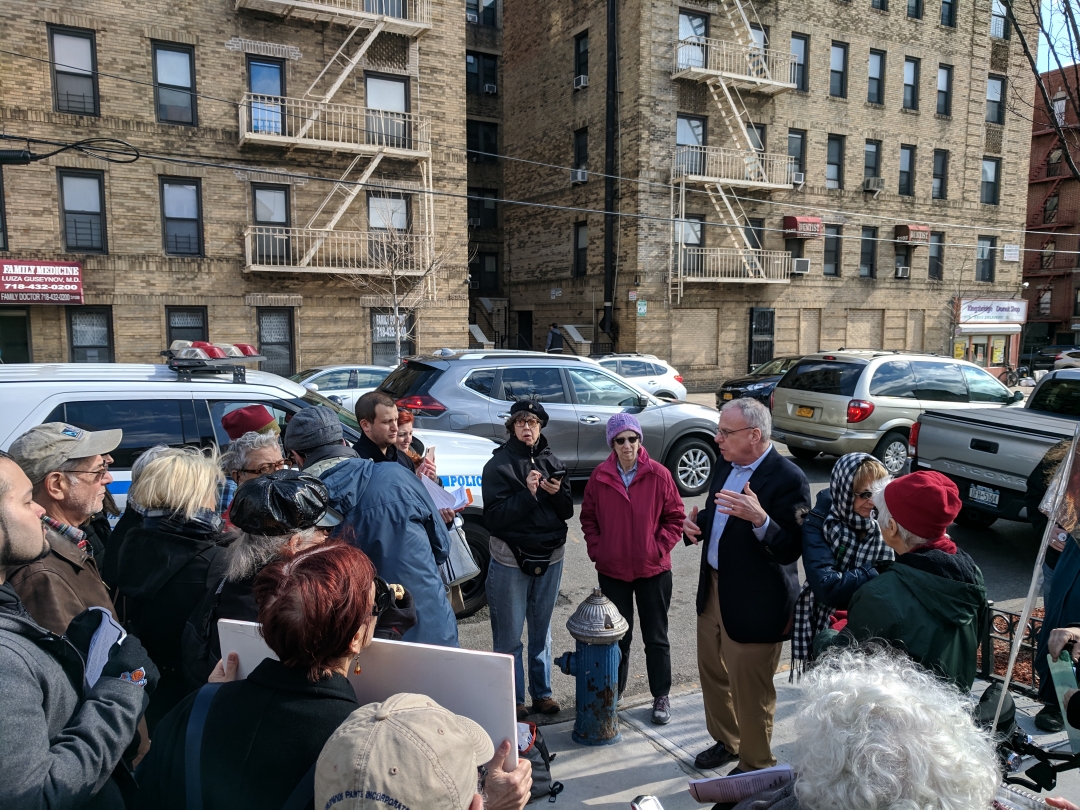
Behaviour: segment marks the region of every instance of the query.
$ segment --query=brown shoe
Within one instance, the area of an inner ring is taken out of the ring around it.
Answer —
[[[516,709],[517,721],[525,721],[529,714],[529,710],[527,708],[524,704],[517,704]]]
[[[560,710],[559,704],[551,697],[534,700],[531,710],[534,713],[538,713],[550,715],[557,714]]]

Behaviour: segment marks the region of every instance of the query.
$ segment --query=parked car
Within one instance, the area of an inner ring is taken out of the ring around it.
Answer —
[[[682,377],[675,368],[653,355],[624,353],[601,356],[598,360],[601,366],[620,375],[644,390],[662,399],[675,400],[685,400],[687,393]]]
[[[1053,366],[1055,370],[1059,369],[1080,368],[1080,348],[1060,352],[1056,357]]]
[[[909,430],[925,409],[966,409],[1009,405],[1023,399],[1022,392],[1013,393],[986,371],[970,362],[931,355],[865,350],[841,350],[805,356],[783,376],[773,393],[773,440],[785,443],[796,458],[810,459],[821,453],[839,455],[859,451],[874,454],[894,476],[906,468]]]
[[[1057,357],[1064,352],[1080,349],[1078,346],[1058,344],[1024,351],[1020,358],[1020,365],[1028,367],[1032,373],[1037,370],[1048,370],[1054,368]]]
[[[376,389],[386,376],[392,371],[393,367],[379,366],[330,365],[310,368],[292,375],[289,379],[319,393],[350,411],[354,409],[356,401],[363,394]]]
[[[651,395],[588,358],[517,351],[444,349],[432,355],[407,358],[380,386],[402,406],[413,411],[418,428],[461,431],[502,442],[506,440],[505,424],[513,400],[534,396],[542,402],[551,420],[543,432],[555,454],[566,463],[571,479],[585,479],[611,452],[606,440],[606,423],[612,414],[625,411],[635,414],[643,426],[644,444],[650,456],[669,467],[682,493],[690,497],[706,491],[717,451],[713,440],[719,415],[713,409],[684,402],[668,402]]]
[[[800,360],[801,356],[776,357],[759,365],[747,375],[727,380],[721,384],[716,394],[716,401],[718,410],[726,402],[734,399],[748,397],[756,399],[769,406],[771,395],[776,385],[788,370]]]
[[[999,518],[1014,520],[1028,519],[1025,509],[1027,479],[1049,449],[1063,439],[1071,439],[1080,416],[1080,370],[1065,369],[1049,373],[1036,385],[1022,408],[946,411],[930,410],[921,415],[911,434],[912,469],[932,469],[947,475],[957,484],[963,504],[957,523],[974,528],[988,527]]]

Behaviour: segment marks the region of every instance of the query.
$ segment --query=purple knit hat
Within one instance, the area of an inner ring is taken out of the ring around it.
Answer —
[[[631,430],[638,434],[639,440],[643,440],[643,433],[639,421],[631,414],[623,412],[614,414],[608,421],[606,431],[606,437],[609,447],[613,447],[613,442],[614,438],[624,431]]]

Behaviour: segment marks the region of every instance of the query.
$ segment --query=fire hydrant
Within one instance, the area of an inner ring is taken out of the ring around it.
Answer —
[[[572,739],[582,745],[605,745],[620,741],[617,712],[618,688],[618,672],[621,654],[618,642],[628,630],[628,624],[611,601],[597,587],[568,620],[566,626],[572,637],[577,641],[576,652],[566,652],[555,661],[564,673],[576,676],[576,716]]]

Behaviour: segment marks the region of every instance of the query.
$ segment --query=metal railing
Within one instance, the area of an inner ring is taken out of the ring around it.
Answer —
[[[676,42],[672,74],[676,75],[686,72],[735,75],[752,81],[794,84],[794,53],[723,40],[700,37],[693,37]]]
[[[255,4],[248,0],[241,0],[239,6],[280,7],[285,11],[291,7],[308,11],[331,13],[362,18],[387,17],[426,25],[431,23],[431,9],[430,0],[256,0]]]
[[[992,607],[994,602],[988,602],[990,619],[984,631],[979,650],[979,677],[986,680],[1003,680],[1009,658],[1011,647],[1019,628],[1020,614]],[[1009,689],[1034,697],[1037,693],[1038,686],[1034,668],[1034,662],[1043,621],[1041,617],[1031,616],[1022,631],[1023,637]]]
[[[697,176],[724,181],[735,184],[743,183],[792,186],[795,169],[795,159],[786,155],[720,147],[681,145],[675,148],[673,155],[672,179],[677,180],[687,176]]]
[[[337,149],[366,151],[382,147],[426,154],[430,152],[430,118],[416,114],[329,103],[312,100],[245,93],[239,106],[239,115],[241,138],[280,139],[285,142]]]
[[[408,276],[421,276],[425,273],[430,244],[427,237],[404,233],[343,231],[252,225],[244,229],[245,263],[248,268],[303,272],[337,272],[345,274],[361,274]]]
[[[792,258],[790,252],[731,248],[703,248],[683,247],[676,268],[678,276],[684,281],[702,281],[787,282],[790,278]]]

